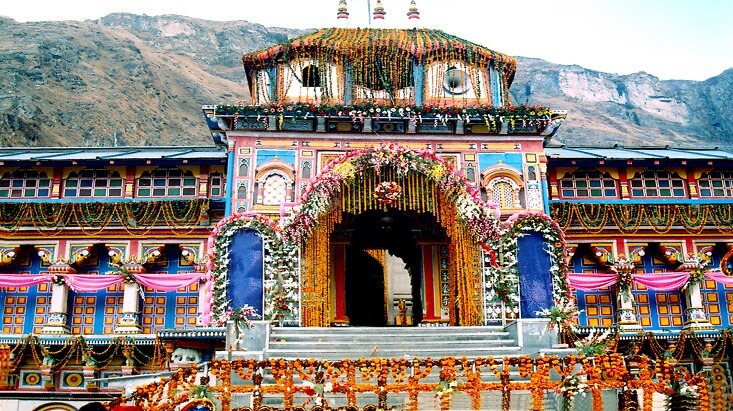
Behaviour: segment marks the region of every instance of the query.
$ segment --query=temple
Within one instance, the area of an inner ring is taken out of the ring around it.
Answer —
[[[568,147],[553,141],[568,113],[542,106],[512,105],[509,92],[517,67],[515,58],[438,30],[421,28],[416,0],[405,11],[409,29],[378,27],[392,13],[377,0],[369,28],[351,28],[346,0],[339,1],[336,28],[325,28],[242,56],[248,91],[242,101],[201,107],[213,141],[206,147],[0,148],[0,299],[3,313],[0,340],[0,408],[4,410],[75,411],[91,400],[108,403],[109,409],[210,410],[343,409],[659,410],[674,409],[726,410],[731,396],[730,351],[733,302],[733,152],[716,148],[632,147]]]

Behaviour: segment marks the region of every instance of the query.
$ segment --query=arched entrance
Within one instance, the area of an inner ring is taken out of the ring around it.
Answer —
[[[395,300],[386,287],[390,278],[384,275],[387,256],[401,260],[405,270],[409,273],[409,295],[412,305],[412,324],[427,320],[421,317],[424,307],[433,320],[456,325],[480,325],[483,321],[483,281],[480,243],[498,237],[498,221],[489,207],[478,199],[478,193],[465,183],[465,179],[434,153],[416,152],[400,147],[390,146],[347,154],[327,166],[324,172],[306,190],[306,198],[291,224],[283,229],[285,234],[301,244],[301,290],[302,326],[327,326],[337,323],[357,325],[387,325]]]
[[[342,223],[336,226],[330,238],[336,251],[344,243],[345,255],[343,271],[345,313],[350,325],[380,326],[385,325],[418,325],[422,320],[425,294],[423,290],[425,272],[423,264],[425,260],[420,245],[445,240],[445,233],[430,215],[423,216],[428,224],[422,224],[417,213],[388,208],[382,210],[369,210],[357,215],[347,214],[342,217]],[[340,272],[341,267],[335,267],[336,273]]]

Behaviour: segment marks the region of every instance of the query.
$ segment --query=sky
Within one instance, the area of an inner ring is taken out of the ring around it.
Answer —
[[[415,0],[420,14],[420,27],[435,28],[508,55],[539,58],[557,64],[575,64],[588,69],[624,75],[643,71],[664,80],[705,80],[733,67],[733,0],[520,0]],[[175,14],[215,21],[245,20],[270,27],[307,28],[333,27],[337,25],[336,14],[339,0],[244,0],[221,2],[182,0],[33,0],[28,2],[4,0],[0,3],[0,15],[19,21],[79,20],[96,19],[116,11],[149,15]],[[411,27],[406,16],[411,0],[381,0],[386,13],[386,27]],[[350,26],[367,27],[371,24],[369,6],[373,8],[377,0],[347,0]]]

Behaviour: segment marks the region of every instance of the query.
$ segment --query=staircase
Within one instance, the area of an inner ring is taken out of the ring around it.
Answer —
[[[334,360],[368,358],[374,357],[385,358],[415,357],[419,358],[466,357],[471,358],[492,356],[499,357],[520,355],[521,350],[514,337],[500,326],[483,326],[479,327],[331,327],[325,328],[273,327],[270,340],[264,354],[268,358]]]

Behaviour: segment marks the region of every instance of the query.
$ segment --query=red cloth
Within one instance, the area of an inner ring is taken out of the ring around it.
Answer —
[[[114,411],[142,411],[142,409],[136,406],[128,405],[117,405],[111,410]]]

